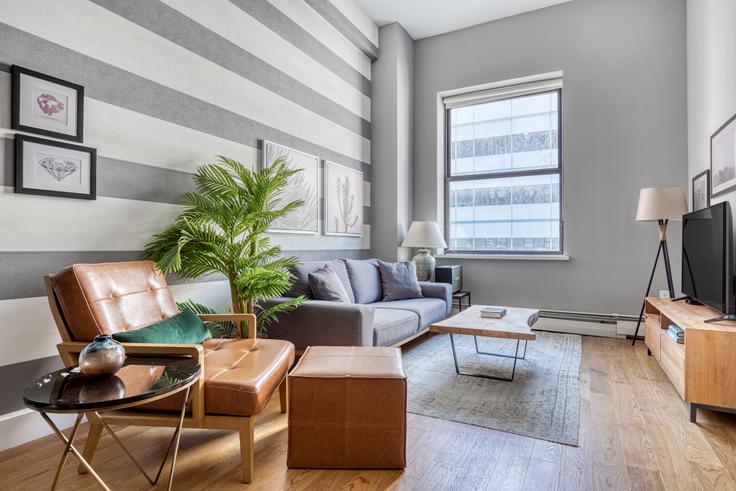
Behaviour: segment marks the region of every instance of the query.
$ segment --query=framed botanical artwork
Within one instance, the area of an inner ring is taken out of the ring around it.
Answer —
[[[325,197],[325,234],[361,237],[363,233],[363,172],[329,161],[325,161],[324,193]]]
[[[319,234],[319,158],[297,150],[265,140],[262,140],[262,167],[266,168],[272,165],[279,157],[283,157],[291,168],[303,171],[292,176],[288,185],[281,198],[281,202],[285,204],[297,200],[302,200],[304,204],[288,215],[273,221],[269,232],[290,233]]]
[[[15,192],[19,193],[95,200],[96,196],[96,149],[77,145],[16,134],[15,139]]]
[[[79,142],[83,142],[83,115],[84,87],[73,83],[14,65],[12,69],[12,91],[11,128],[19,130]]]
[[[692,178],[692,189],[693,211],[696,211],[710,206],[710,171],[707,169]]]
[[[717,196],[736,188],[736,115],[734,115],[711,136],[711,164],[710,168],[711,180],[711,192],[713,197]]]

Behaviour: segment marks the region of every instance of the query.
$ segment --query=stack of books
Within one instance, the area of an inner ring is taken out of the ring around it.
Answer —
[[[503,317],[506,313],[506,309],[497,307],[486,307],[481,310],[481,317],[499,319]]]
[[[683,328],[674,324],[670,324],[667,330],[667,334],[675,341],[680,344],[684,344],[685,340],[684,339],[685,333]]]

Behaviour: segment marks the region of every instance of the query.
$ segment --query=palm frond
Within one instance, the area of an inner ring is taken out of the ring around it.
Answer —
[[[278,317],[280,314],[284,314],[292,312],[302,304],[307,297],[299,296],[283,303],[279,303],[267,308],[262,307],[259,303],[256,307],[256,310],[259,321],[259,332],[261,329],[266,330],[269,326],[278,321]]]
[[[302,170],[290,168],[287,159],[280,157],[270,166],[254,170],[236,160],[220,155],[214,161],[200,166],[194,176],[196,191],[182,195],[180,201],[184,209],[171,225],[155,236],[145,247],[146,257],[156,262],[158,268],[166,274],[176,273],[185,278],[195,278],[206,274],[221,273],[227,277],[231,288],[234,312],[240,312],[242,307],[255,305],[268,298],[282,295],[292,285],[293,277],[290,271],[299,261],[294,257],[282,257],[281,248],[272,244],[265,234],[274,221],[287,216],[303,205],[301,200],[286,201],[284,192],[292,178]],[[265,315],[260,324],[266,325],[292,303],[282,307],[264,310],[256,309],[259,316]],[[207,307],[188,302],[181,305],[191,309]]]

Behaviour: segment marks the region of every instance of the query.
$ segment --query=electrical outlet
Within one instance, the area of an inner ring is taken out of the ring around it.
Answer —
[[[659,298],[668,298],[670,297],[669,292],[668,290],[660,290],[659,293]]]

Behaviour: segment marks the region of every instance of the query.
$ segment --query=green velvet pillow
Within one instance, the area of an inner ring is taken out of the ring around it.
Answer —
[[[134,343],[184,344],[199,344],[212,337],[210,332],[206,327],[203,321],[195,314],[188,309],[174,316],[145,327],[129,331],[122,331],[113,334],[113,338],[119,342]]]

